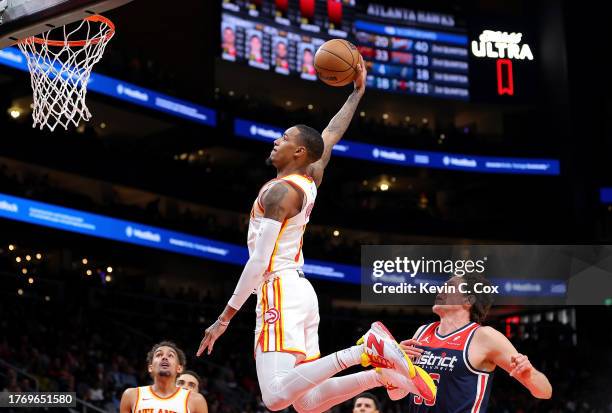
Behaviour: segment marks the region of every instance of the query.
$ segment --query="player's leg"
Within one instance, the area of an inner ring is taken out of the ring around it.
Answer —
[[[297,277],[277,278],[262,287],[260,316],[263,321],[258,323],[261,327],[256,349],[256,366],[263,401],[270,410],[278,410],[286,408],[306,393],[344,369],[366,361],[374,367],[389,367],[395,369],[398,364],[406,362],[404,353],[395,354],[393,350],[396,343],[389,340],[380,330],[379,323],[374,323],[360,342],[365,343],[347,348],[320,359],[297,365],[304,357],[308,360],[318,356],[318,336],[317,332],[319,319],[317,299],[314,290],[308,281]],[[322,388],[320,393],[312,394],[312,402],[304,401],[308,406],[317,406],[321,397],[332,397],[334,392],[340,402],[359,388],[370,388],[378,385],[375,373],[360,374],[342,381],[334,381]],[[300,359],[294,354],[301,354]],[[384,351],[385,347],[392,351]]]
[[[305,393],[293,403],[293,407],[300,413],[313,413],[322,412],[369,389],[382,385],[381,377],[373,370],[366,371],[340,377],[331,377]],[[309,312],[305,322],[305,341],[307,356],[307,360],[314,358],[319,355],[319,344],[318,329],[320,317],[319,318],[318,303],[315,295]]]
[[[319,321],[317,297],[311,285],[306,279],[297,277],[297,273],[290,273],[272,281],[262,288],[261,307],[260,338],[257,344],[256,355],[257,372],[263,401],[270,410],[279,410],[289,406],[302,395],[344,369],[361,363],[364,345],[356,345],[319,359],[318,335],[317,333]],[[297,365],[305,359],[309,362]],[[266,313],[271,315],[266,319]]]
[[[258,379],[264,403],[268,409],[274,411],[283,409],[289,406],[307,392],[344,369],[359,364],[363,351],[362,346],[354,346],[310,362],[301,364],[296,366],[297,358],[294,354],[276,351],[264,352],[258,347],[256,355],[256,364]],[[371,381],[365,381],[364,386]]]
[[[380,375],[373,369],[366,371],[340,377],[333,377],[326,380],[319,385],[308,391],[293,403],[293,406],[298,413],[319,413],[328,410],[334,406],[352,398],[361,393],[375,387],[383,386]]]

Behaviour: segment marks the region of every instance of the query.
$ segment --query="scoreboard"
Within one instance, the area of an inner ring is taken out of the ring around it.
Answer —
[[[223,0],[221,24],[221,56],[224,60],[246,64],[261,70],[272,71],[285,76],[295,76],[312,82],[317,79],[314,67],[314,54],[321,44],[332,38],[345,38],[357,46],[368,66],[368,87],[402,94],[419,95],[466,100],[470,99],[469,84],[469,45],[467,29],[455,15],[384,5],[369,1],[351,0]]]

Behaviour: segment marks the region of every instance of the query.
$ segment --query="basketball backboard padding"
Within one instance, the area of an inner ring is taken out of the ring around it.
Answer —
[[[14,44],[19,40],[45,32],[55,27],[63,26],[96,14],[100,14],[128,3],[133,0],[8,0],[8,8],[0,14],[0,49]]]

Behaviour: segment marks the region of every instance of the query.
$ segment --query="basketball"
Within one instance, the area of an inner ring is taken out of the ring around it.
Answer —
[[[347,85],[353,81],[357,72],[357,66],[360,60],[360,54],[355,45],[343,39],[332,39],[320,46],[315,55],[314,65],[320,80],[329,85],[338,87]]]

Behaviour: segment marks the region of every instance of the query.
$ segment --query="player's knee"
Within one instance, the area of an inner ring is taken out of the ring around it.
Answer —
[[[282,410],[290,406],[292,401],[285,397],[281,395],[277,394],[262,394],[262,400],[267,409],[271,411],[277,411]]]
[[[314,409],[315,405],[314,400],[313,400],[306,395],[300,398],[293,403],[293,406],[295,410],[299,413],[315,413],[318,411]]]

